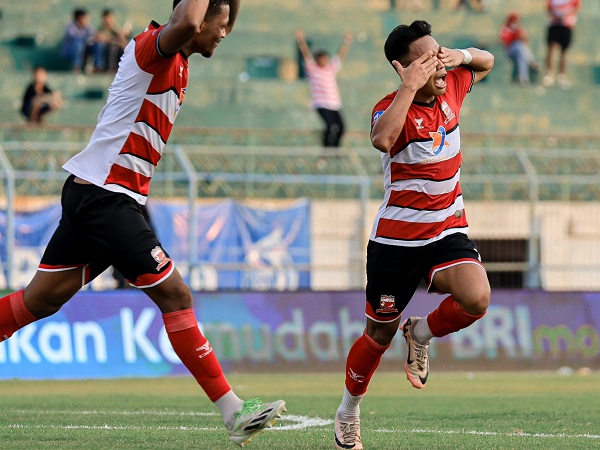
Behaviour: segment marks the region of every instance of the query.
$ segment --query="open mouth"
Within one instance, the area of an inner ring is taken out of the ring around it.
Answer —
[[[444,72],[444,74],[440,76],[435,79],[434,84],[436,88],[442,89],[446,87],[446,75]]]

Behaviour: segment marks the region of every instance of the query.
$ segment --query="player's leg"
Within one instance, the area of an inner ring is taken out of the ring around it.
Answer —
[[[401,325],[408,347],[407,363],[405,367],[408,379],[415,388],[423,388],[429,372],[428,347],[430,339],[434,337],[442,337],[467,327],[484,316],[490,301],[490,287],[486,272],[482,265],[475,244],[463,234],[455,234],[442,240],[432,246],[433,257],[429,277],[430,289],[451,295],[443,300],[438,307],[424,318],[410,317]]]
[[[334,427],[334,445],[339,449],[363,449],[360,434],[360,403],[366,392],[371,379],[380,363],[382,357],[398,330],[402,312],[417,288],[420,278],[420,269],[417,256],[420,249],[410,249],[369,242],[367,253],[367,271],[366,308],[367,322],[365,331],[355,342],[351,348],[347,357],[344,393],[341,403],[336,413]]]
[[[343,117],[340,111],[332,111],[334,120],[334,124],[332,128],[332,147],[339,147],[341,144],[341,140],[343,135],[345,131],[345,125]]]
[[[109,259],[131,285],[143,290],[154,302],[161,311],[167,334],[175,352],[222,415],[231,438],[237,445],[242,445],[250,440],[255,434],[272,425],[285,409],[285,403],[281,400],[266,405],[256,399],[243,402],[232,390],[226,379],[218,360],[210,344],[199,328],[194,312],[192,295],[168,254],[162,247],[148,223],[139,205],[132,199],[124,195],[114,194],[109,205],[101,212],[105,222],[113,224],[111,233],[104,233],[97,237],[103,252],[109,255]]]

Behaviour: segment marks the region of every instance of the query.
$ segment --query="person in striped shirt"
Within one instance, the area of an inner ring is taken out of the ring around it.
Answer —
[[[44,253],[34,278],[25,288],[0,299],[0,343],[28,324],[55,313],[83,287],[112,265],[134,286],[149,296],[161,311],[166,333],[175,352],[222,415],[230,439],[239,446],[246,444],[258,433],[271,425],[285,410],[285,402],[281,400],[265,404],[258,399],[242,401],[233,391],[225,377],[211,345],[199,329],[193,308],[192,294],[167,252],[162,247],[143,214],[142,207],[146,202],[154,170],[161,158],[187,89],[189,65],[188,58],[196,52],[209,59],[221,41],[231,32],[239,10],[239,0],[174,0],[171,18],[165,26],[153,22],[126,46],[106,103],[99,116],[97,125],[86,147],[63,165],[70,174],[63,187],[61,220]]]
[[[459,178],[462,160],[460,130],[460,112],[463,101],[474,85],[487,76],[493,68],[495,58],[489,52],[474,48],[452,49],[441,46],[431,35],[431,25],[424,21],[416,21],[409,25],[400,25],[389,34],[384,47],[385,54],[401,82],[399,89],[387,95],[375,105],[371,118],[371,143],[380,152],[384,173],[385,197],[376,216],[367,249],[366,328],[363,334],[353,345],[347,357],[345,387],[342,402],[336,413],[334,431],[335,446],[340,449],[363,449],[360,432],[360,403],[385,351],[400,327],[408,346],[405,368],[407,379],[416,388],[424,388],[429,372],[428,346],[431,338],[444,336],[469,326],[485,315],[490,299],[490,285],[475,244],[467,237],[468,226]],[[401,316],[421,281],[425,281],[429,291],[447,295],[437,308],[425,317],[409,317],[401,323]]]
[[[342,61],[349,51],[353,38],[350,33],[346,33],[337,54],[332,57],[324,50],[319,50],[313,55],[306,41],[303,30],[297,30],[296,39],[301,53],[303,57],[305,70],[310,84],[311,100],[311,106],[319,115],[325,124],[321,143],[325,147],[339,147],[345,130],[344,120],[341,111],[342,104],[337,81],[337,74],[341,68]]]

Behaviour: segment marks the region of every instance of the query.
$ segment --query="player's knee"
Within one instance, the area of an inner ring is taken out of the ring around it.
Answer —
[[[398,326],[397,321],[390,323],[381,323],[373,321],[368,321],[367,325],[366,330],[367,335],[373,339],[376,343],[380,345],[385,346],[389,345],[394,337],[398,330]]]
[[[475,315],[480,315],[485,314],[490,302],[491,290],[488,284],[477,289],[472,291],[468,297],[463,303],[462,307],[468,314]]]

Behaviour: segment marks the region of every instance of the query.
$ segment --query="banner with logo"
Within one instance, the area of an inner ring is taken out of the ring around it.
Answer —
[[[133,290],[106,292],[81,292],[53,316],[28,325],[0,345],[0,378],[81,378],[148,377],[188,374],[169,343],[159,311],[143,293]],[[314,371],[322,370],[343,372],[347,353],[355,340],[364,331],[364,292],[304,292],[289,293],[195,293],[195,312],[204,334],[208,337],[225,370]],[[600,293],[552,293],[537,291],[495,290],[486,316],[468,328],[444,338],[433,340],[430,349],[432,371],[453,369],[458,370],[555,369],[562,366],[600,368]],[[443,297],[418,291],[405,312],[405,316],[426,314],[437,306]],[[405,343],[399,333],[383,359],[381,369],[401,371],[405,353]]]
[[[197,222],[194,226],[196,239],[195,259],[190,260],[189,211],[186,205],[160,201],[152,202],[148,207],[151,220],[156,233],[163,246],[193,290],[249,289],[254,290],[293,290],[310,288],[310,273],[306,268],[310,265],[311,243],[310,201],[300,199],[290,207],[279,209],[261,209],[248,207],[231,200],[213,204],[197,206]],[[13,269],[13,286],[22,287],[28,283],[36,271],[44,249],[57,226],[61,215],[60,205],[54,205],[43,210],[29,213],[18,213],[15,220],[16,238]],[[6,213],[0,210],[0,262],[6,261]],[[111,274],[107,273],[90,285],[93,290],[111,289],[115,286]],[[7,288],[7,271],[3,264],[0,273],[0,288]]]

